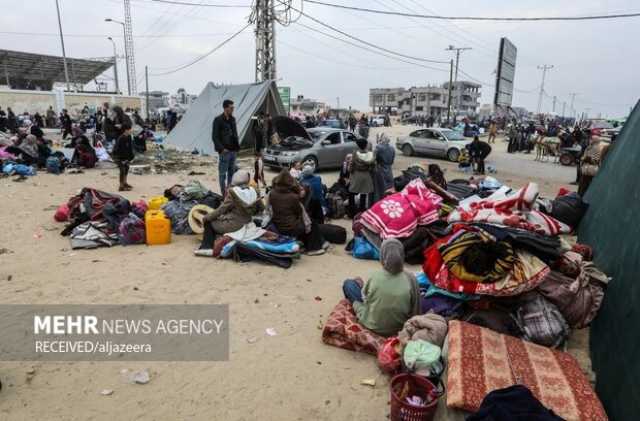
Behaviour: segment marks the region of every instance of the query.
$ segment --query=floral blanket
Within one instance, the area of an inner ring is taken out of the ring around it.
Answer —
[[[478,410],[483,399],[489,392],[521,383],[530,389],[537,399],[560,416],[568,420],[608,420],[607,416],[602,405],[575,359],[569,354],[524,341],[511,336],[503,335],[482,327],[458,321],[450,321],[448,339],[447,406],[473,412]]]
[[[361,215],[361,223],[370,230],[380,236],[383,240],[389,238],[400,238],[409,237],[415,230],[418,225],[427,225],[434,222],[438,219],[438,212],[442,202],[442,198],[427,188],[422,180],[414,179],[400,192],[386,197],[376,203]]]
[[[348,300],[342,299],[330,314],[322,332],[322,340],[326,344],[349,350],[368,353],[373,355],[377,355],[378,350],[384,342],[385,338],[367,329],[358,323],[355,313],[351,304]]]

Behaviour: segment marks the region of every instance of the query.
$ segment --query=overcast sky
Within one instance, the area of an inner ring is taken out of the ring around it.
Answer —
[[[416,57],[448,61],[453,53],[444,50],[449,45],[474,48],[462,53],[460,68],[474,78],[493,85],[500,37],[507,36],[518,48],[514,105],[536,110],[541,76],[538,64],[555,65],[547,74],[543,110],[551,112],[553,96],[557,96],[556,112],[561,112],[563,100],[569,113],[570,93],[576,92],[575,108],[580,114],[588,108],[590,116],[625,116],[640,96],[640,18],[596,21],[515,23],[442,21],[375,15],[305,3],[305,12],[344,31],[385,48]],[[278,84],[292,87],[292,94],[323,100],[335,106],[338,96],[342,105],[368,110],[368,89],[375,87],[407,87],[442,83],[448,79],[448,71],[431,70],[383,57],[326,37],[294,23],[287,27],[277,26]],[[144,90],[144,66],[148,65],[152,75],[178,67],[205,53],[246,24],[249,9],[173,5],[144,0],[131,0],[138,91]],[[441,2],[420,0],[327,0],[339,4],[425,14],[495,16],[537,16],[603,14],[640,11],[638,0],[522,0],[516,1],[498,0]],[[114,36],[120,54],[124,53],[121,25],[103,22],[106,17],[123,20],[123,9],[121,0],[60,0],[67,53],[71,57],[104,57],[112,55],[112,46],[105,36]],[[247,30],[223,48],[191,67],[169,75],[150,77],[150,89],[174,92],[181,87],[198,94],[207,82],[241,83],[254,82],[255,44],[253,31]],[[4,8],[0,18],[0,48],[48,54],[61,54],[54,0],[25,0]],[[205,3],[238,5],[249,4],[251,0],[201,0]],[[491,103],[495,87],[484,85],[481,103]],[[331,32],[302,16],[299,23]],[[121,87],[126,85],[123,59],[119,66]],[[294,5],[299,8],[300,0],[294,0]]]

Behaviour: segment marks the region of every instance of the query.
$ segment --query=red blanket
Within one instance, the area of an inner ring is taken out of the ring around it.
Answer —
[[[367,329],[357,322],[357,318],[349,301],[343,298],[338,304],[331,313],[323,329],[322,335],[322,339],[324,343],[348,350],[365,352],[373,355],[377,355],[378,350],[384,342],[385,338]]]

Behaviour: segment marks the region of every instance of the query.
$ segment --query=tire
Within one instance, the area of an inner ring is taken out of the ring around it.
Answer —
[[[412,146],[408,144],[404,144],[406,145],[403,145],[402,150],[403,155],[409,157],[413,156],[415,152]]]
[[[302,160],[302,164],[303,168],[305,165],[311,165],[314,169],[314,173],[317,169],[318,171],[318,161],[316,157],[311,155],[306,157]]]
[[[452,148],[447,153],[447,159],[452,162],[458,162],[458,160],[460,156],[460,151],[456,149]]]
[[[562,165],[566,166],[570,166],[574,165],[575,161],[574,157],[570,154],[568,153],[564,153],[560,155],[559,160]]]

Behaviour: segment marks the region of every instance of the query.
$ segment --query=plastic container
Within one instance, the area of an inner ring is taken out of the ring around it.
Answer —
[[[441,395],[433,384],[426,378],[410,374],[400,374],[393,377],[390,384],[390,421],[430,421],[434,418],[437,408],[438,400]],[[407,402],[406,397],[418,396],[427,403],[423,406],[414,405]]]
[[[155,196],[150,199],[148,203],[148,210],[157,210],[161,209],[162,206],[168,202],[168,199],[164,196]]]
[[[171,241],[171,223],[162,210],[150,210],[145,213],[146,245],[160,245],[169,244]]]

